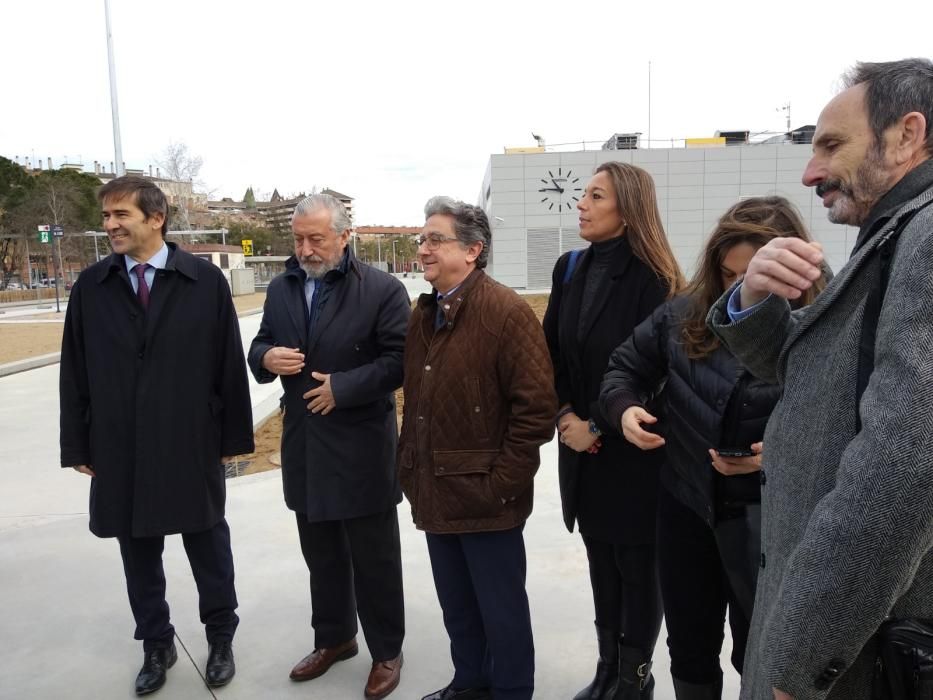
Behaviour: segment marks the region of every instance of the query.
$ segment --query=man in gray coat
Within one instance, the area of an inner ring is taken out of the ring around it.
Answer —
[[[709,323],[718,336],[758,377],[783,384],[783,396],[767,427],[764,452],[761,568],[741,693],[744,700],[868,699],[878,644],[873,638],[885,618],[933,618],[933,206],[927,206],[933,199],[933,63],[923,58],[885,63],[859,63],[846,78],[846,89],[827,104],[819,118],[803,183],[816,188],[832,221],[861,227],[851,259],[811,306],[792,314],[787,300],[796,298],[820,276],[821,246],[790,238],[776,239],[756,253],[740,286],[727,292],[710,312]]]

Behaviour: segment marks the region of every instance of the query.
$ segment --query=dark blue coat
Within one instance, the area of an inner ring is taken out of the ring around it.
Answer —
[[[297,348],[305,355],[305,366],[301,374],[281,377],[283,396],[282,476],[286,505],[314,522],[359,517],[384,511],[402,501],[395,465],[397,433],[394,392],[402,383],[402,360],[411,306],[404,284],[390,275],[358,262],[348,249],[343,269],[330,272],[324,280],[331,288],[309,334],[309,314],[304,293],[305,275],[294,256],[286,263],[287,270],[270,283],[260,329],[249,350],[248,363],[258,382],[271,382],[278,377],[262,368],[262,356],[274,346]],[[331,385],[337,407],[327,415],[311,414],[302,395],[320,383],[309,376],[312,371],[331,374]]]
[[[779,387],[756,378],[743,368],[729,351],[720,347],[701,360],[692,360],[687,356],[681,337],[683,321],[690,299],[682,295],[664,304],[634,330],[632,336],[612,353],[601,391],[601,402],[607,418],[617,427],[625,410],[634,405],[645,406],[645,398],[661,383],[665,382],[663,409],[664,421],[656,431],[665,436],[667,455],[661,478],[666,488],[712,527],[716,523],[717,473],[711,465],[707,449],[721,447],[747,447],[762,439],[767,421],[780,395]],[[759,473],[720,478],[720,490],[727,484],[731,493],[746,503],[760,501]]]
[[[254,448],[249,388],[239,328],[227,281],[216,266],[169,245],[171,252],[165,269],[156,271],[148,312],[144,312],[131,286],[122,255],[114,254],[84,270],[72,289],[66,315],[60,369],[62,467],[89,463],[97,474],[90,486],[90,530],[100,537],[127,535],[139,537],[201,531],[214,526],[225,514],[225,476],[220,457],[252,452]]]

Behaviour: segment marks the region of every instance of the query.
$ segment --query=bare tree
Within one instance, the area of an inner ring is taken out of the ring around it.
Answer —
[[[174,186],[170,186],[166,188],[171,200],[174,215],[173,228],[180,230],[191,230],[190,214],[194,199],[193,195],[195,190],[206,191],[206,185],[199,177],[200,171],[203,164],[203,159],[190,153],[187,145],[183,142],[170,142],[156,162],[159,166],[164,178],[181,184]]]

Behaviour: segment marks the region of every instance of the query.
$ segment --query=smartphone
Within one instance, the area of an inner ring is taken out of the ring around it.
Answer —
[[[750,449],[742,448],[717,448],[716,451],[721,457],[730,458],[750,457],[757,454]]]

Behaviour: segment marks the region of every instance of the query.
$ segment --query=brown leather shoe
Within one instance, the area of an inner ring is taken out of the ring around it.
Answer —
[[[398,657],[384,661],[374,662],[368,679],[364,694],[369,700],[381,700],[395,690],[400,681],[401,670],[403,663],[403,656],[400,652]]]
[[[354,638],[349,641],[335,647],[315,649],[312,653],[303,658],[290,672],[290,678],[294,681],[304,681],[314,679],[326,673],[333,664],[339,661],[350,659],[358,654],[358,643]]]

